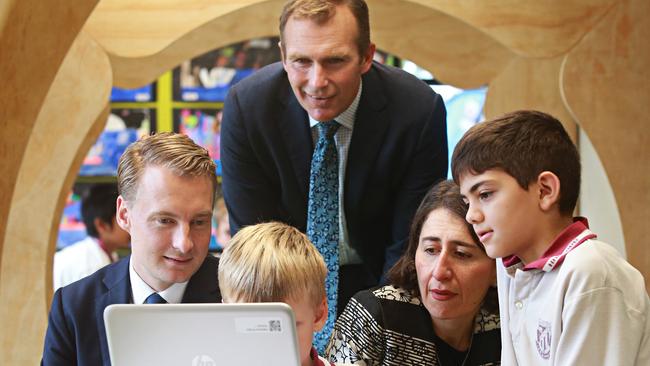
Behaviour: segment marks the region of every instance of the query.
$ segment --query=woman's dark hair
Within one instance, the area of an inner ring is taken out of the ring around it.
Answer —
[[[415,265],[415,255],[419,244],[419,240],[423,225],[431,212],[439,208],[444,208],[461,219],[465,224],[468,231],[479,248],[485,253],[485,249],[475,232],[472,226],[465,219],[468,210],[467,206],[463,200],[458,186],[452,180],[446,180],[440,182],[432,187],[426,194],[414,215],[410,228],[406,251],[402,256],[388,272],[387,276],[390,283],[420,296],[419,292],[417,275]],[[498,313],[498,302],[496,288],[491,286],[484,300],[484,308],[493,313]]]

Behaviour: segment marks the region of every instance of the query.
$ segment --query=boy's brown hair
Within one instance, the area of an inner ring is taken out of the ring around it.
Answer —
[[[227,302],[281,302],[306,298],[311,299],[314,306],[321,304],[326,296],[325,287],[326,265],[321,255],[305,234],[295,228],[280,222],[269,222],[246,227],[239,231],[233,238],[221,257],[218,272],[218,278],[222,296]]]
[[[553,172],[559,179],[561,185],[559,203],[559,212],[564,215],[570,215],[576,206],[580,188],[580,178],[581,166],[578,151],[560,122],[555,118],[545,113],[537,111],[522,110],[509,113],[490,121],[483,122],[472,127],[461,139],[454,150],[451,168],[454,181],[458,183],[461,176],[466,173],[479,174],[491,169],[501,169],[514,178],[523,189],[527,190],[530,184],[537,180],[538,175],[545,171]]]

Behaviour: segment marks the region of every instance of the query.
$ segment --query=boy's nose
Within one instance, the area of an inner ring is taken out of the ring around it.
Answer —
[[[470,205],[467,212],[466,217],[466,221],[471,224],[475,224],[480,222],[483,220],[483,216],[480,210],[474,208]]]

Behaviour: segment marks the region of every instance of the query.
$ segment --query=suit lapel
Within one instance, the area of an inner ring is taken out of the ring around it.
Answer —
[[[307,114],[302,107],[289,87],[287,82],[287,88],[278,96],[285,105],[284,112],[280,118],[279,124],[284,144],[287,148],[287,152],[293,168],[296,178],[306,205],[308,191],[311,159],[313,151],[313,143],[309,125],[309,120]]]
[[[363,192],[370,174],[376,161],[390,123],[386,113],[382,113],[388,103],[381,83],[373,66],[363,77],[363,88],[357,111],[348,157],[345,180],[345,197],[346,217],[352,219],[360,214],[357,209],[360,205],[359,202],[363,196]]]
[[[106,337],[105,326],[103,315],[104,309],[111,304],[124,304],[132,302],[131,297],[132,299],[129,275],[129,266],[130,256],[116,263],[106,271],[103,279],[103,283],[106,287],[106,293],[97,299],[95,311],[97,315],[96,317],[100,349],[104,365],[110,365],[109,354]]]

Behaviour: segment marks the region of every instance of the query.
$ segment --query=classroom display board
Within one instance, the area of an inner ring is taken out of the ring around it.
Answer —
[[[98,139],[90,149],[84,160],[80,169],[79,176],[88,176],[111,177],[116,176],[119,159],[127,146],[141,137],[149,134],[155,130],[155,111],[147,108],[124,108],[120,109],[112,109],[108,119],[104,130],[100,135]]]
[[[69,245],[82,240],[87,236],[85,226],[83,223],[81,215],[81,201],[80,194],[73,191],[67,196],[59,228],[59,232],[56,246],[57,250],[63,248]]]
[[[174,100],[184,102],[224,102],[230,87],[251,74],[261,67],[281,60],[279,47],[277,45],[279,41],[279,37],[268,37],[246,41],[211,51],[186,61],[173,70]]]
[[[184,108],[184,109],[174,109],[174,130],[188,136],[195,142],[208,150],[208,152],[217,165],[217,176],[221,176],[220,149],[221,136],[220,132],[222,109],[196,109]]]

